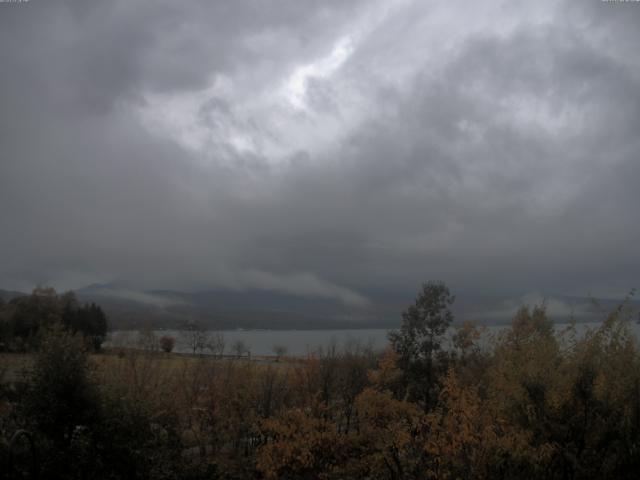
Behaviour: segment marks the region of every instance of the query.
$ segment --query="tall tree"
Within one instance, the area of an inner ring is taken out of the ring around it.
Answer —
[[[436,355],[441,349],[441,344],[445,334],[454,319],[450,307],[455,299],[444,282],[429,281],[423,284],[422,288],[413,305],[409,306],[402,314],[403,321],[400,330],[390,332],[389,339],[398,356],[398,364],[404,373],[405,385],[412,398],[422,404],[426,411],[434,398],[433,392],[436,378]]]

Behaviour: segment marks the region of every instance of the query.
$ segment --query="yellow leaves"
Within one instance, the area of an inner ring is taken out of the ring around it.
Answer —
[[[380,392],[370,388],[366,388],[356,399],[356,406],[359,416],[363,423],[363,428],[367,428],[371,426],[380,427],[387,427],[399,423],[403,423],[407,424],[419,416],[420,410],[415,404],[405,401],[394,399],[390,392],[386,391]]]
[[[300,474],[306,471],[315,471],[321,468],[322,464],[333,456],[333,449],[336,444],[337,436],[334,429],[323,420],[311,416],[307,413],[299,409],[293,409],[286,412],[277,418],[264,420],[261,427],[262,434],[268,441],[258,451],[256,463],[258,470],[264,474],[266,478],[279,478],[285,475]]]
[[[495,446],[498,437],[494,428],[496,419],[494,419],[483,404],[475,388],[461,386],[454,372],[450,369],[444,379],[440,394],[438,407],[426,417],[426,425],[429,433],[424,446],[425,451],[431,456],[438,472],[442,475],[442,468],[446,466],[448,471],[454,471],[466,472],[475,471],[479,473],[489,449]]]
[[[453,346],[460,351],[461,355],[464,356],[469,352],[479,347],[479,343],[486,331],[486,327],[479,327],[470,321],[464,321],[461,325],[456,328],[456,331],[452,339],[453,341]]]
[[[379,361],[377,370],[369,371],[368,376],[369,380],[374,386],[380,390],[384,390],[386,389],[393,390],[400,380],[402,376],[402,372],[398,365],[398,361],[399,357],[396,351],[392,348],[388,347]]]
[[[368,387],[360,393],[354,402],[357,413],[357,426],[348,434],[340,433],[336,423],[330,419],[315,416],[311,410],[291,409],[276,418],[263,421],[261,431],[267,442],[258,450],[257,467],[267,478],[278,478],[289,475],[309,474],[317,477],[354,478],[364,477],[385,478],[396,475],[416,461],[412,446],[416,439],[414,433],[419,429],[423,416],[419,408],[412,403],[394,399],[390,392],[381,392]]]
[[[370,472],[375,472],[374,478],[383,478],[401,476],[403,472],[413,469],[422,459],[419,446],[419,433],[424,419],[424,415],[419,407],[411,402],[395,399],[389,391],[379,391],[368,387],[356,398],[356,407],[358,412],[360,444],[363,451],[363,461],[366,461]]]

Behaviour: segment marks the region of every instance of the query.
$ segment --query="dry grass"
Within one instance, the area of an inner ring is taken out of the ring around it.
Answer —
[[[304,359],[293,357],[282,357],[278,362],[275,357],[265,356],[235,359],[228,357],[222,359],[209,356],[196,356],[185,354],[178,354],[152,353],[131,349],[113,349],[97,354],[91,354],[90,359],[96,367],[100,379],[113,372],[134,367],[138,370],[161,372],[165,375],[174,375],[196,367],[200,368],[204,365],[221,365],[232,361],[236,365],[253,365],[258,369],[269,367],[280,369],[287,369],[294,365],[302,363]],[[25,353],[0,353],[0,383],[10,383],[23,381],[33,365],[34,359],[33,354]]]
[[[0,353],[0,383],[10,383],[23,381],[33,365],[33,356],[29,354],[5,353]]]

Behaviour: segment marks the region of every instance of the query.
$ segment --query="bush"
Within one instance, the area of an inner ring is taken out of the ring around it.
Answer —
[[[173,350],[175,346],[175,338],[170,336],[162,336],[159,341],[160,347],[165,353],[171,353]]]
[[[54,478],[68,474],[77,466],[81,450],[85,450],[84,443],[79,439],[100,421],[100,402],[98,389],[94,379],[82,336],[72,334],[59,324],[55,324],[49,327],[41,329],[38,336],[40,349],[36,356],[30,386],[21,408],[26,425],[35,435],[44,474],[49,478]]]

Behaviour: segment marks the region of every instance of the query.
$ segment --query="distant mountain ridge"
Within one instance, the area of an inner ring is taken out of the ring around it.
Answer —
[[[112,323],[120,328],[136,328],[148,323],[167,328],[174,327],[188,321],[196,321],[208,327],[220,329],[253,328],[279,329],[360,328],[380,325],[380,322],[363,316],[363,312],[356,308],[346,306],[336,300],[313,297],[306,297],[256,290],[239,291],[229,290],[217,290],[193,292],[184,292],[165,290],[157,290],[141,292],[133,292],[112,286],[92,286],[75,291],[82,301],[93,301],[100,304],[113,319]]]
[[[8,301],[14,298],[28,295],[25,293],[16,291],[4,290],[0,289],[0,298],[5,301]]]
[[[108,314],[111,329],[137,329],[150,325],[156,328],[174,328],[194,320],[209,329],[326,329],[393,328],[400,325],[402,311],[414,301],[410,293],[376,291],[364,292],[371,301],[367,307],[353,307],[334,299],[318,297],[293,295],[262,290],[216,290],[189,292],[165,290],[135,291],[116,284],[93,284],[75,291],[80,302],[96,302]],[[484,295],[465,293],[458,296],[453,307],[456,321],[473,320],[482,324],[503,324],[508,323],[519,306],[541,304],[545,299],[550,319],[559,322],[568,321],[573,314],[577,321],[596,321],[620,304],[621,300],[601,299],[594,301],[589,298],[531,293],[518,296]],[[0,298],[7,300],[27,293],[0,290]],[[630,304],[640,310],[640,302],[636,300]]]

